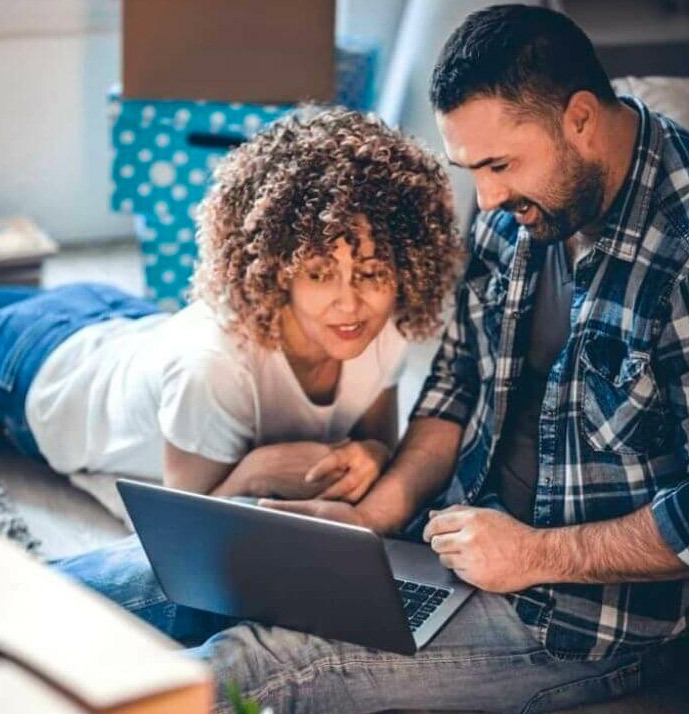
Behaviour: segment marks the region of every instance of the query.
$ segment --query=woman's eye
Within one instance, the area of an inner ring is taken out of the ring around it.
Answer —
[[[370,283],[381,284],[390,281],[391,277],[391,271],[388,265],[371,265],[359,270],[355,274],[355,278],[357,281]]]
[[[319,283],[323,283],[327,281],[332,277],[332,273],[325,271],[308,271],[306,275],[309,280],[313,282]]]
[[[492,165],[490,170],[494,173],[500,173],[508,169],[510,163],[507,163],[503,164]]]

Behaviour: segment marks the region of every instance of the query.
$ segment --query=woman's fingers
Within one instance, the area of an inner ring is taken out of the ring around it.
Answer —
[[[309,483],[317,482],[339,467],[339,456],[335,453],[330,453],[324,457],[308,470],[304,477],[304,482]]]

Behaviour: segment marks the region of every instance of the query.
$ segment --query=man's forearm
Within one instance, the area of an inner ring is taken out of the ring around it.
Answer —
[[[662,538],[656,525],[650,506],[646,506],[626,516],[610,520],[568,527],[535,530],[533,534],[534,547],[528,549],[528,566],[537,576],[534,582],[614,583],[618,582],[663,580],[689,578],[689,569],[672,551]]]
[[[396,531],[406,524],[422,504],[439,491],[453,472],[462,438],[463,430],[459,425],[443,419],[424,417],[412,421],[388,469],[365,498],[356,506],[356,510],[370,528],[380,533],[388,533]]]

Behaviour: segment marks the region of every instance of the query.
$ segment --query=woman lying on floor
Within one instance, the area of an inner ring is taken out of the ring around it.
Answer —
[[[153,304],[106,285],[77,284],[46,291],[16,288],[0,290],[0,418],[11,441],[24,453],[44,459],[58,472],[106,472],[161,479],[169,486],[212,494],[360,500],[381,471],[397,438],[396,386],[403,364],[406,337],[425,338],[438,326],[443,302],[454,282],[457,248],[448,182],[436,159],[375,118],[333,109],[308,118],[283,120],[229,154],[216,170],[214,186],[200,208],[199,253],[190,305],[174,315],[161,314]]]

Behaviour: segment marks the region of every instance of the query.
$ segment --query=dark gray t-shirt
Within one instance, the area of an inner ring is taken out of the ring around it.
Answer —
[[[542,270],[538,284],[530,334],[529,349],[516,390],[509,404],[501,438],[491,472],[491,481],[502,502],[511,514],[523,522],[531,523],[533,519],[533,507],[539,460],[538,432],[541,407],[551,366],[563,348],[569,336],[573,281],[567,262],[565,242],[559,242],[547,247]]]

